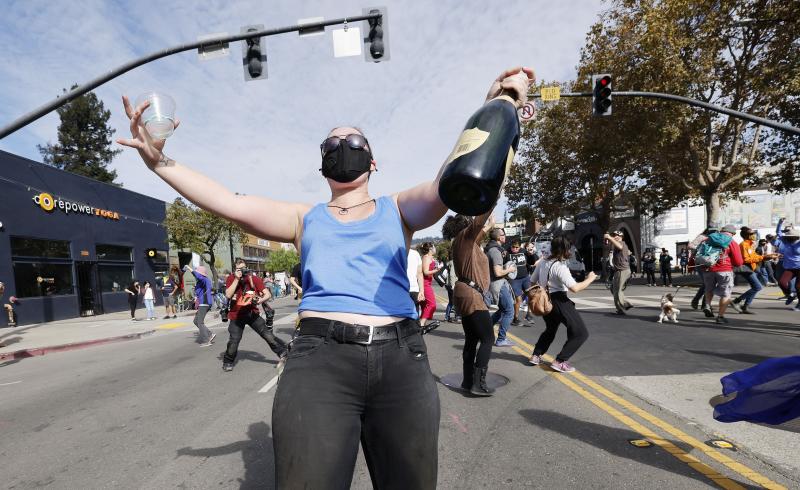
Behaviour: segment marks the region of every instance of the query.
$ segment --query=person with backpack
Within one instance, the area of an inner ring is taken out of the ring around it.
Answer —
[[[536,366],[542,362],[542,357],[547,351],[555,338],[559,325],[564,324],[567,330],[567,340],[562,349],[551,364],[552,369],[559,372],[571,372],[575,370],[568,361],[571,357],[588,338],[588,332],[583,321],[574,304],[567,296],[567,292],[578,293],[590,285],[597,277],[593,271],[588,272],[585,280],[579,283],[575,281],[565,262],[569,258],[570,250],[570,242],[566,237],[558,236],[551,241],[551,253],[548,259],[540,261],[536,267],[532,276],[532,281],[548,291],[552,305],[552,310],[543,317],[546,327],[536,343],[529,363]]]
[[[711,308],[711,301],[715,295],[720,297],[716,324],[728,324],[729,322],[725,316],[726,309],[731,302],[731,295],[734,282],[734,268],[744,264],[739,245],[732,239],[737,230],[734,225],[729,224],[724,226],[720,232],[712,233],[698,248],[695,260],[696,264],[707,268],[703,275],[705,288],[705,301],[706,305],[703,311],[706,317],[713,318],[714,314]]]
[[[706,229],[687,245],[691,255],[690,259],[693,269],[698,275],[700,280],[700,284],[696,293],[691,302],[692,308],[696,310],[702,306],[703,311],[706,307],[704,277],[705,267],[700,266],[697,262],[697,251],[699,246],[713,233],[719,231],[719,226],[715,223],[710,223]],[[702,301],[702,305],[700,305],[701,299]]]
[[[782,218],[778,223],[776,230],[776,234],[775,245],[779,254],[783,255],[782,262],[782,271],[779,277],[779,285],[787,297],[786,304],[790,305],[796,297],[800,297],[800,229],[794,227],[786,229],[782,227],[784,219]],[[795,291],[793,295],[790,286],[794,279]],[[800,302],[794,307],[794,311],[800,311]]]

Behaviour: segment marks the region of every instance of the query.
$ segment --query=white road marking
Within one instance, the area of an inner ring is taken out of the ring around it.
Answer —
[[[266,393],[276,385],[278,381],[278,379],[280,375],[277,375],[271,379],[267,384],[258,391],[258,393]]]
[[[0,386],[5,386],[17,384],[23,382],[20,380],[17,381],[5,383],[0,383]]]
[[[297,313],[296,312],[284,316],[278,319],[274,320],[273,325],[281,325],[294,324],[297,317]]]

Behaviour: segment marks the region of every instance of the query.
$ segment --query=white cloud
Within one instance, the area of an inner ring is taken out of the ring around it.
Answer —
[[[492,79],[505,68],[522,63],[534,67],[540,78],[563,79],[572,77],[585,34],[600,10],[600,0],[577,0],[566,2],[520,1],[497,2],[448,0],[433,2],[388,1],[390,61],[374,65],[359,58],[333,59],[330,27],[324,36],[304,38],[289,33],[267,39],[269,80],[243,83],[239,43],[232,45],[230,58],[201,63],[194,51],[175,55],[138,68],[94,90],[112,112],[111,123],[120,137],[129,134],[120,102],[121,93],[133,97],[148,89],[159,89],[175,97],[182,125],[166,146],[168,154],[241,193],[266,195],[276,199],[321,202],[330,197],[319,171],[318,145],[332,126],[354,124],[366,130],[381,170],[371,182],[373,195],[393,193],[434,177],[468,116],[479,106]],[[322,16],[328,19],[360,14],[363,4],[352,0],[292,2],[183,2],[141,1],[124,3],[19,1],[5,7],[0,24],[0,61],[2,124],[6,123],[52,99],[72,83],[83,83],[131,59],[171,46],[193,41],[200,35],[219,32],[237,33],[244,24],[259,23],[271,27],[294,25],[299,18]],[[126,149],[113,163],[126,188],[169,201],[178,195],[145,168],[134,151]],[[35,145],[55,141],[58,116],[54,112],[0,141],[0,149],[40,161]],[[419,234],[438,234],[438,226]]]

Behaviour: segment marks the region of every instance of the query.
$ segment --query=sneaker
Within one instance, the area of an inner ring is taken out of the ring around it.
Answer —
[[[440,326],[440,322],[435,320],[434,320],[425,325],[425,326],[421,327],[421,335],[424,335],[434,330]]]
[[[792,310],[792,311],[796,311],[800,312],[800,302],[799,304],[795,306]]]
[[[210,338],[204,343],[200,345],[203,346],[209,346],[214,343],[215,337],[216,339],[217,334],[212,332]]]
[[[790,294],[786,299],[785,304],[788,305],[792,304],[796,298],[797,297],[793,294]]]
[[[555,359],[551,364],[551,368],[556,371],[564,373],[570,372],[574,372],[575,368],[570,365],[567,361],[560,362]]]
[[[175,319],[177,318],[177,315],[174,315],[170,318]]]
[[[528,361],[529,363],[530,364],[535,366],[541,364],[543,358],[539,355],[535,355],[535,354],[530,357]]]
[[[513,319],[511,323],[512,326],[518,326],[522,323],[517,319]]]
[[[501,339],[503,340],[498,340],[495,342],[495,346],[498,347],[509,347],[514,345],[512,342],[506,339]]]
[[[232,371],[233,369],[233,364],[231,363],[223,363],[222,368],[223,371],[228,372]]]
[[[728,304],[730,308],[738,313],[741,313],[742,311],[740,307],[738,305],[736,301],[734,301]]]
[[[171,316],[167,315],[162,318],[163,319],[170,319],[170,317]]]
[[[729,321],[723,316],[717,316],[716,321],[717,324],[729,324]]]
[[[627,311],[635,307],[631,304],[629,303],[624,306],[624,310]]]
[[[707,306],[703,308],[703,312],[706,318],[713,318],[714,316],[713,312],[710,307]]]
[[[748,306],[746,305],[742,305],[740,309],[740,313],[743,314],[749,314],[751,315],[755,313],[751,311],[750,311]]]
[[[698,310],[699,308],[699,300],[694,300],[694,298],[691,302],[691,306],[694,310]]]

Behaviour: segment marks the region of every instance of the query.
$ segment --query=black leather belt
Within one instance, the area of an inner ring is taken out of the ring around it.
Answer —
[[[459,277],[458,281],[463,283],[474,289],[480,293],[483,296],[484,292],[482,288],[476,283],[474,281],[460,278]]]
[[[381,341],[398,339],[398,333],[404,338],[419,332],[419,325],[415,320],[409,319],[378,326],[374,326],[354,324],[320,318],[306,318],[301,320],[298,329],[297,335],[302,336],[310,335],[312,336],[327,337],[330,329],[330,338],[342,343],[352,343],[366,345]]]

